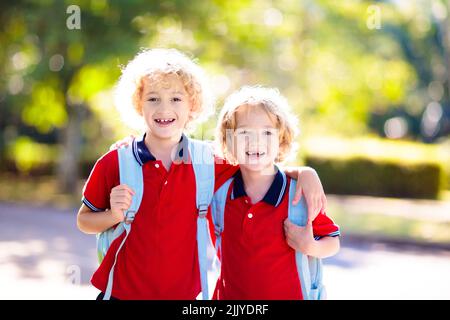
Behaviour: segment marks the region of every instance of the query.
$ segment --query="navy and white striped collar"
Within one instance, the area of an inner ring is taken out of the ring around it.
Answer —
[[[138,163],[142,166],[149,161],[155,161],[156,159],[147,147],[145,141],[146,133],[139,138],[134,139],[132,144],[133,152],[135,158]],[[184,156],[188,156],[188,152],[184,152],[188,147],[188,138],[183,134],[181,138],[177,147],[176,153],[176,157],[174,161],[184,160]]]
[[[275,207],[277,207],[281,202],[285,193],[287,185],[287,179],[285,173],[280,170],[276,167],[277,173],[276,171],[275,177],[271,185],[262,200],[263,201]],[[244,184],[241,171],[239,169],[234,176],[233,189],[231,195],[231,199],[235,199],[243,196],[247,196],[245,191]]]

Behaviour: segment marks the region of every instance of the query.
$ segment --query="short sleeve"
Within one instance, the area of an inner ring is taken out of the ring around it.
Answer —
[[[240,166],[236,165],[232,165],[229,163],[224,159],[220,157],[215,156],[215,186],[214,191],[216,191],[229,179],[236,173]]]
[[[321,237],[330,236],[339,236],[340,234],[340,230],[339,226],[335,224],[331,218],[327,216],[324,212],[322,212],[318,214],[318,216],[314,219],[313,224],[313,233],[316,240],[320,239]]]
[[[113,150],[101,157],[95,164],[83,188],[83,193],[82,202],[93,211],[97,212],[106,210],[110,208],[110,195],[111,189],[118,185],[119,183],[118,157],[117,150]]]

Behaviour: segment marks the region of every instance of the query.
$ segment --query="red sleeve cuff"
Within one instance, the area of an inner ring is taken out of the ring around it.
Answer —
[[[101,212],[106,210],[106,207],[105,209],[96,207],[96,206],[92,204],[89,200],[84,197],[83,196],[82,201],[83,203],[93,211],[96,212]]]

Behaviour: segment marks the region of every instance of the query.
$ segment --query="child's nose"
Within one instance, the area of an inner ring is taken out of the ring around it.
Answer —
[[[172,109],[172,106],[171,101],[169,101],[163,100],[160,106],[161,109],[164,110],[168,110]]]
[[[256,149],[260,147],[264,144],[264,141],[257,135],[252,135],[249,139],[249,147],[252,148],[256,148]]]
[[[248,136],[248,143],[250,147],[254,147],[258,145],[258,135],[254,133],[250,133]]]

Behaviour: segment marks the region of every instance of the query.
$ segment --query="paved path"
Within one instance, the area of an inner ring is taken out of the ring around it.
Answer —
[[[94,299],[98,291],[89,285],[89,279],[97,265],[95,249],[95,237],[82,234],[76,227],[76,211],[41,208],[12,204],[0,203],[0,299]],[[327,286],[329,299],[450,299],[450,251],[401,246],[394,247],[379,243],[346,241],[344,236],[340,253],[334,257],[325,260],[325,279]]]

